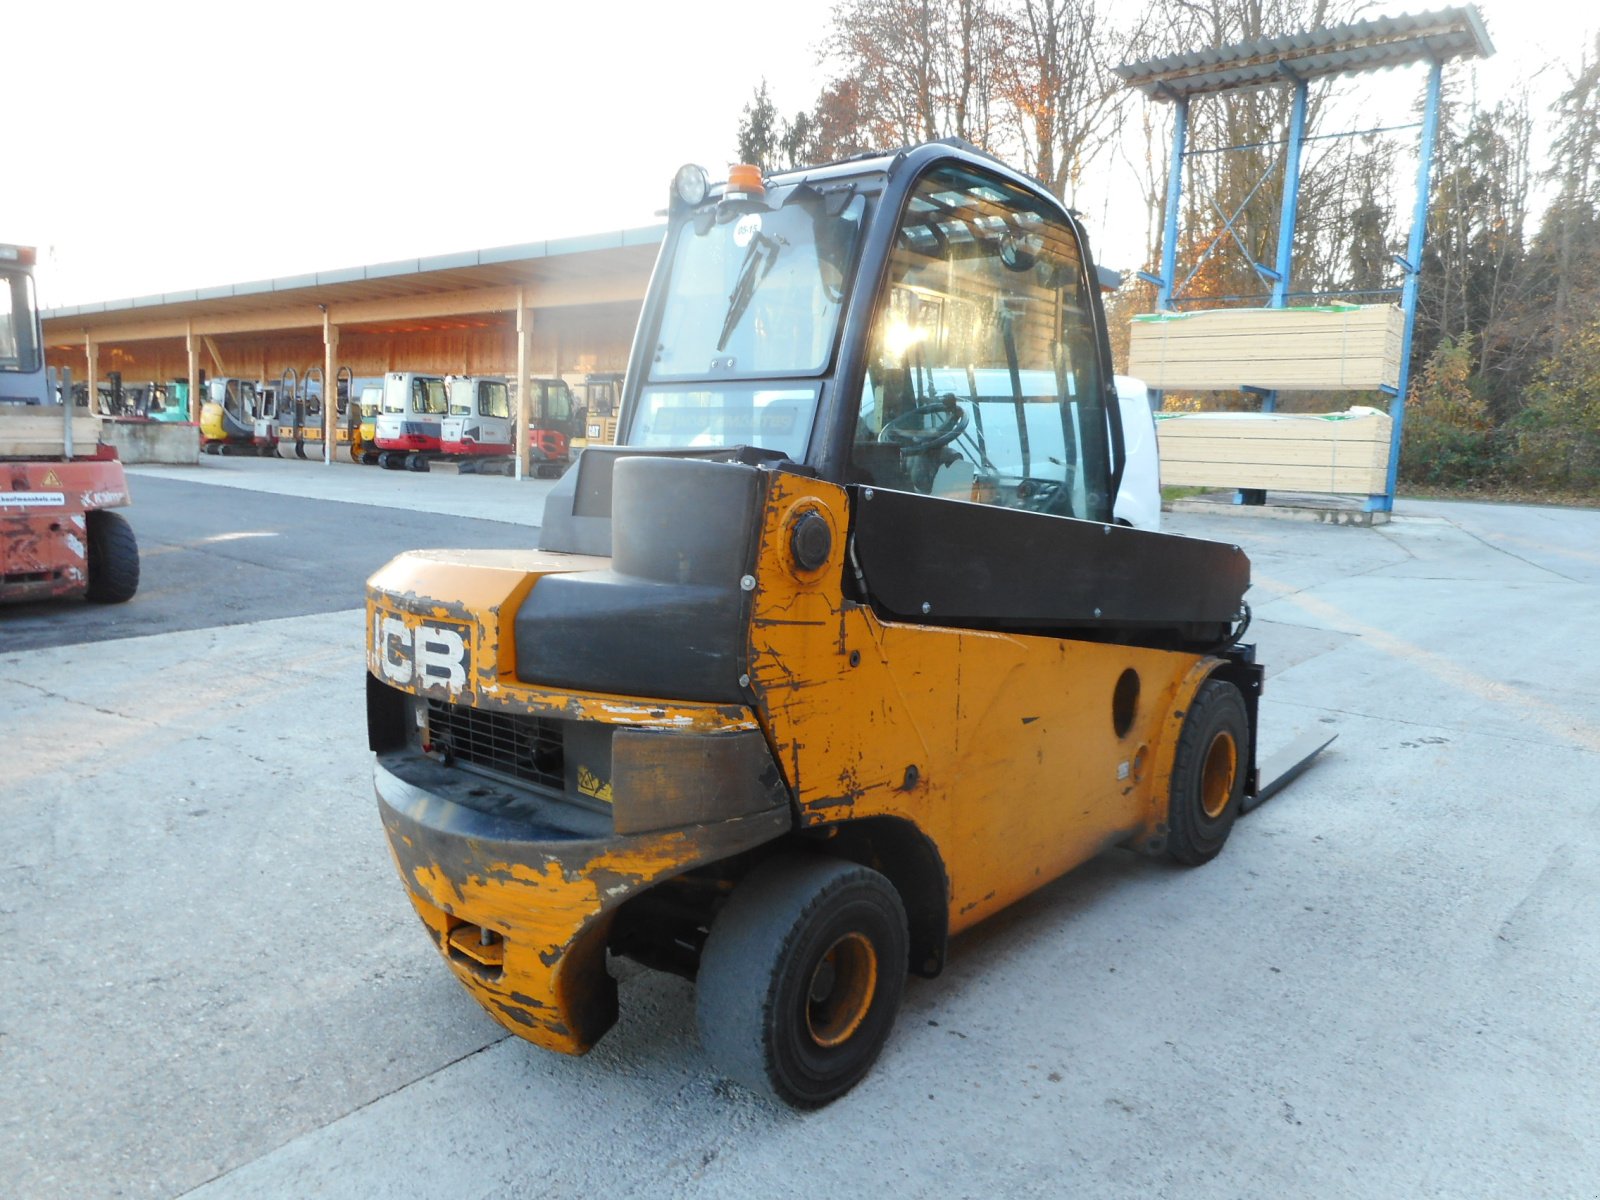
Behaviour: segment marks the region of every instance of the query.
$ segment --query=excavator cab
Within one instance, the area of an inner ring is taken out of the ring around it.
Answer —
[[[256,382],[236,377],[217,377],[204,382],[206,398],[201,410],[201,450],[206,453],[223,454],[234,452],[254,453],[256,444],[256,425],[260,400]]]
[[[951,936],[1114,845],[1198,865],[1216,855],[1255,784],[1255,723],[1262,674],[1241,634],[1249,563],[1239,548],[1127,527],[1114,515],[1127,455],[1093,261],[1080,223],[1037,184],[970,146],[947,142],[767,177],[743,165],[716,187],[694,166],[674,178],[668,230],[632,347],[616,446],[589,446],[548,497],[537,551],[413,551],[368,581],[368,715],[379,807],[407,894],[456,978],[508,1029],[547,1048],[581,1054],[614,1022],[618,1002],[608,954],[695,979],[701,1042],[725,1075],[800,1108],[827,1104],[863,1077],[889,1035],[907,972],[938,975]]]

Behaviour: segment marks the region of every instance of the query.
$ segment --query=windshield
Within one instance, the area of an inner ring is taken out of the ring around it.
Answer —
[[[405,375],[389,376],[385,381],[382,411],[386,413],[406,413],[408,393],[411,401],[410,410],[413,414],[442,414],[447,411],[448,397],[444,379],[435,377],[413,377],[408,380]]]
[[[35,321],[35,310],[31,275],[17,272],[0,272],[0,371],[25,372],[38,371],[40,366]]]
[[[819,390],[816,385],[776,388],[747,385],[647,388],[641,395],[639,408],[626,444],[649,447],[718,447],[744,445],[780,451],[797,462],[804,459]]]
[[[795,191],[777,210],[705,214],[680,226],[662,303],[657,350],[649,376],[652,380],[800,375],[819,373],[829,360],[866,210],[865,198],[855,195],[829,216],[834,200],[806,187]]]
[[[566,422],[572,418],[572,396],[565,382],[556,380],[546,384],[542,418],[547,421],[556,422]]]
[[[254,420],[257,415],[257,393],[254,383],[234,378],[210,380],[212,402],[220,405],[237,419]]]
[[[478,391],[477,412],[482,416],[504,419],[510,416],[509,397],[509,386],[503,381],[482,381],[479,385]]]
[[[403,376],[389,376],[385,381],[382,402],[382,412],[396,414],[404,412],[407,392],[407,379]]]
[[[472,416],[474,385],[471,379],[451,380],[449,392],[449,414],[456,416]]]

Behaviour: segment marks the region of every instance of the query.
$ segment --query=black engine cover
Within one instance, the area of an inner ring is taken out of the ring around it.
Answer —
[[[753,567],[764,492],[760,470],[737,463],[643,456],[618,458],[610,485],[610,536],[613,563],[609,570],[547,576],[535,585],[515,617],[517,676],[525,682],[642,697],[740,703],[746,698],[738,679],[746,672],[749,593],[740,584]]]
[[[1216,542],[911,493],[853,487],[856,556],[871,602],[902,621],[992,629],[1172,631],[1181,635],[1195,626],[1228,625],[1238,617],[1249,582],[1249,559],[1239,547]]]

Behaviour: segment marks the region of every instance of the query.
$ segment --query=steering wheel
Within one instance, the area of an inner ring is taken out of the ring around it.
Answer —
[[[878,435],[877,442],[899,446],[903,455],[923,455],[952,442],[963,433],[968,424],[968,415],[956,404],[954,396],[948,396],[938,401],[920,404],[885,423]],[[932,429],[917,429],[912,427],[914,423],[934,415],[943,416],[944,422]]]
[[[1058,515],[1071,515],[1072,496],[1075,485],[1075,469],[1069,465],[1064,470],[1065,478],[1060,480],[1036,477],[1025,477],[1017,483],[1015,495],[1017,507],[1026,511],[1054,513]]]

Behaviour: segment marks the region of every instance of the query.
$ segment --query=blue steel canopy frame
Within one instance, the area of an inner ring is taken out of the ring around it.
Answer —
[[[1495,50],[1474,5],[1419,14],[1380,18],[1128,64],[1115,68],[1126,84],[1154,99],[1173,103],[1174,119],[1164,216],[1160,276],[1139,275],[1157,288],[1157,311],[1175,312],[1178,288],[1176,256],[1184,161],[1196,152],[1187,148],[1190,97],[1286,85],[1294,89],[1282,161],[1283,185],[1275,259],[1271,269],[1249,257],[1252,266],[1271,286],[1266,307],[1285,308],[1291,295],[1292,247],[1296,232],[1309,84],[1310,80],[1427,62],[1429,70],[1419,142],[1414,205],[1405,258],[1396,257],[1403,277],[1400,293],[1403,329],[1398,379],[1389,403],[1392,426],[1384,494],[1367,496],[1365,510],[1391,512],[1396,488],[1431,183],[1444,63],[1455,58],[1488,57]],[[1220,213],[1225,225],[1201,255],[1195,272],[1225,234],[1239,240],[1233,224],[1240,214]],[[1245,388],[1260,395],[1263,413],[1276,409],[1277,392]],[[1263,491],[1240,491],[1235,502],[1264,504]],[[1327,136],[1348,137],[1376,131],[1355,130]],[[1277,166],[1274,162],[1256,185],[1257,190]]]

